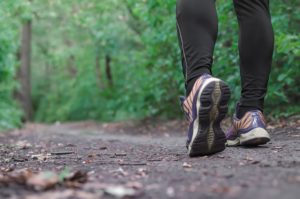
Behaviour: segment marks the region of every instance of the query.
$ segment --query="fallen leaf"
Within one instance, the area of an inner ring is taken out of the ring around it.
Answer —
[[[280,146],[276,146],[272,147],[272,149],[282,149],[284,147]]]
[[[128,172],[126,172],[123,170],[124,169],[120,167],[116,170],[110,172],[113,173],[115,175],[119,175],[119,174],[123,176],[128,176]]]
[[[59,183],[59,178],[57,174],[53,172],[49,171],[45,171],[35,175],[30,176],[26,181],[26,183],[27,185],[32,187],[36,190],[40,191],[41,190],[45,190],[54,187],[55,185]]]
[[[27,179],[33,175],[32,171],[30,169],[24,168],[25,169],[16,170],[12,172],[2,174],[2,176],[0,176],[0,184],[26,184]]]
[[[253,158],[249,156],[246,156],[245,160],[249,161],[253,161]]]
[[[72,173],[69,175],[63,178],[63,182],[64,186],[71,188],[77,188],[81,187],[83,183],[87,182],[88,178],[87,172],[79,171],[75,171],[77,172]]]
[[[51,154],[49,153],[45,154],[41,154],[31,155],[31,158],[34,160],[44,161],[50,158],[51,156]]]
[[[135,190],[140,189],[140,191],[143,187],[143,185],[141,183],[137,182],[128,182],[126,185],[127,187],[137,189]]]
[[[2,172],[6,172],[5,173],[13,171],[14,169],[11,167],[5,168],[7,167],[1,167],[0,171]]]
[[[136,190],[132,188],[128,188],[124,186],[116,185],[118,186],[109,186],[105,188],[104,187],[104,191],[105,193],[114,197],[121,198],[128,197],[132,197],[137,196],[137,192]]]
[[[21,140],[17,142],[16,145],[18,149],[27,149],[33,146],[27,141],[25,140]]]
[[[81,171],[76,171],[65,177],[64,178],[63,180],[66,181],[73,181],[73,182],[75,181],[81,183],[85,183],[87,180],[88,179],[87,172]]]
[[[171,198],[175,197],[175,191],[173,187],[168,187],[166,191],[167,196]]]
[[[25,186],[33,189],[38,191],[50,189],[56,186],[57,185],[59,185],[67,187],[76,188],[80,187],[83,183],[87,182],[88,177],[86,172],[81,171],[77,171],[73,173],[65,173],[61,172],[60,174],[50,171],[45,171],[35,174],[29,169],[23,169],[21,170],[16,170],[12,172],[8,172],[6,173],[0,174],[0,184],[4,184],[6,185],[13,184],[17,184]]]
[[[185,162],[184,162],[182,166],[184,167],[182,168],[192,168],[192,165]]]
[[[137,174],[143,177],[146,176],[148,171],[144,168],[139,168],[137,172]]]
[[[62,199],[71,198],[90,199],[97,199],[102,198],[103,193],[101,192],[91,193],[83,191],[77,190],[65,190],[63,191],[55,191],[43,193],[29,195],[25,196],[25,199],[39,199],[43,198],[54,199]]]
[[[226,157],[222,155],[217,155],[217,157],[222,159]]]

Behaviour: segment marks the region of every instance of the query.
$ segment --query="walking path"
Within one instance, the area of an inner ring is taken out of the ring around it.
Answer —
[[[138,128],[124,128],[120,125],[116,124],[99,125],[87,122],[88,123],[66,124],[49,126],[41,125],[31,125],[22,130],[5,133],[0,135],[0,198],[28,199],[43,198],[55,199],[66,198],[95,199],[100,198],[172,198],[195,199],[204,198],[275,199],[294,199],[299,198],[300,192],[300,127],[295,126],[271,129],[272,142],[264,146],[253,148],[228,148],[223,152],[208,157],[190,158],[186,156],[185,137],[181,130],[174,131],[176,124],[171,128],[157,126],[142,133],[142,125]],[[57,174],[59,180],[50,180],[40,176],[51,170],[53,175]],[[73,177],[75,171],[78,175]]]

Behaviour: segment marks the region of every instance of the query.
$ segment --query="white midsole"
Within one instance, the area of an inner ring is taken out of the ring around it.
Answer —
[[[245,134],[242,134],[234,140],[227,140],[226,145],[229,146],[237,146],[242,145],[246,142],[250,141],[251,140],[263,138],[267,138],[270,139],[270,136],[268,132],[264,129],[259,127],[252,130]]]
[[[191,141],[188,148],[188,150],[189,154],[192,147],[192,144],[194,141],[197,135],[197,134],[199,127],[199,119],[198,114],[201,107],[201,105],[200,98],[203,91],[208,84],[212,82],[215,82],[219,81],[220,83],[220,79],[214,78],[210,78],[204,82],[204,84],[199,92],[197,97],[197,101],[196,105],[197,115],[195,120],[193,124],[193,133]]]
[[[270,139],[270,136],[268,132],[263,128],[254,128],[254,129],[245,134],[241,134],[239,138],[240,143],[241,145],[246,142],[253,139],[266,138]]]
[[[227,140],[226,142],[226,146],[239,146],[240,145],[240,141],[239,138],[234,139],[236,140]]]

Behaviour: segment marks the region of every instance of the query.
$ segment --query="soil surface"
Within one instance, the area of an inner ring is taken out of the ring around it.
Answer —
[[[276,199],[299,199],[300,190],[300,120],[296,119],[292,124],[285,122],[276,122],[268,126],[273,141],[264,146],[253,148],[228,148],[224,151],[215,155],[195,158],[189,158],[186,153],[185,143],[184,122],[180,121],[157,122],[147,121],[139,123],[122,123],[100,124],[89,122],[49,125],[29,124],[23,129],[0,134],[0,198],[26,199],[45,198],[51,199],[70,198],[90,199],[103,198],[173,198],[194,199],[203,198]],[[61,180],[50,181],[51,177],[41,178],[39,174],[44,174],[49,170]],[[81,172],[79,175],[67,178],[75,172]]]

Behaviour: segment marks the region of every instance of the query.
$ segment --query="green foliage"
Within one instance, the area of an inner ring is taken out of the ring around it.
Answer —
[[[180,62],[180,55],[176,33],[175,18],[175,0],[149,0],[145,1],[127,0],[121,2],[117,1],[91,1],[87,4],[83,1],[75,1],[64,3],[60,0],[48,5],[43,2],[40,6],[47,6],[49,17],[45,11],[35,25],[36,50],[34,67],[41,70],[36,70],[34,90],[37,112],[36,119],[43,121],[92,119],[109,120],[116,120],[154,116],[170,118],[182,116],[178,103],[178,96],[184,94],[184,83]],[[276,111],[278,107],[296,105],[299,93],[298,83],[299,71],[299,39],[297,21],[299,21],[299,14],[296,9],[290,9],[296,5],[296,1],[283,2],[282,0],[277,0],[271,3],[274,27],[276,35],[276,49],[274,55],[274,64],[270,80],[266,106],[268,113],[278,115],[282,114],[287,115],[296,113],[298,109],[283,109],[287,111]],[[228,82],[233,92],[230,110],[234,111],[234,106],[240,95],[240,83],[238,51],[238,27],[232,1],[218,0],[217,5],[219,16],[219,35],[215,53],[213,73]],[[107,53],[112,57],[112,71],[114,82],[114,87],[107,86],[104,67],[104,57]],[[95,71],[95,55],[101,56],[101,80],[103,87],[99,88]],[[75,56],[77,75],[73,76],[69,74],[66,64],[70,55]],[[41,67],[49,65],[52,70],[42,72]],[[58,27],[54,30],[44,27],[50,21],[51,26]],[[73,45],[63,45],[66,41],[66,36]],[[42,44],[46,50],[46,54],[40,53]],[[45,95],[45,90],[50,91]]]
[[[269,86],[269,93],[267,97],[267,105],[269,109],[271,109],[276,116],[287,116],[288,114],[299,113],[300,111],[299,107],[300,91],[299,84],[300,86],[300,42],[299,38],[300,34],[300,28],[299,24],[300,20],[300,16],[299,9],[295,9],[297,2],[295,0],[282,3],[283,1],[275,0],[272,8],[273,14],[273,24],[276,37],[274,59],[272,71]]]
[[[32,79],[33,97],[36,120],[49,122],[86,119],[109,120],[138,119],[148,117],[160,117],[167,118],[182,117],[177,97],[184,94],[184,79],[181,71],[180,54],[176,33],[175,12],[176,0],[147,0],[143,1],[131,0],[83,0],[54,0],[28,1],[15,0],[11,1],[1,1],[0,12],[0,35],[0,93],[1,97],[0,106],[0,113],[1,125],[5,121],[7,128],[19,124],[20,115],[16,105],[12,99],[12,91],[17,84],[13,79],[17,63],[14,55],[19,44],[19,31],[22,20],[33,19],[33,38]],[[267,113],[279,116],[285,116],[300,112],[297,103],[299,99],[300,68],[299,63],[299,30],[300,14],[296,8],[297,0],[286,1],[280,0],[274,0],[270,2],[272,10],[272,18],[276,40],[274,60],[266,104]],[[233,111],[235,102],[240,98],[240,83],[238,51],[238,27],[232,1],[218,0],[217,5],[219,20],[219,35],[215,50],[213,73],[228,82],[233,92],[230,110]],[[112,87],[106,74],[105,58],[108,54],[112,58],[111,65],[113,81]]]
[[[14,8],[13,2],[0,2],[0,56],[0,129],[6,129],[13,128],[21,124],[20,119],[21,113],[16,104],[12,98],[12,94],[13,90],[16,86],[16,83],[14,79],[15,69],[16,64],[15,55],[17,44],[16,38],[17,32],[14,22],[11,18],[11,13]]]

